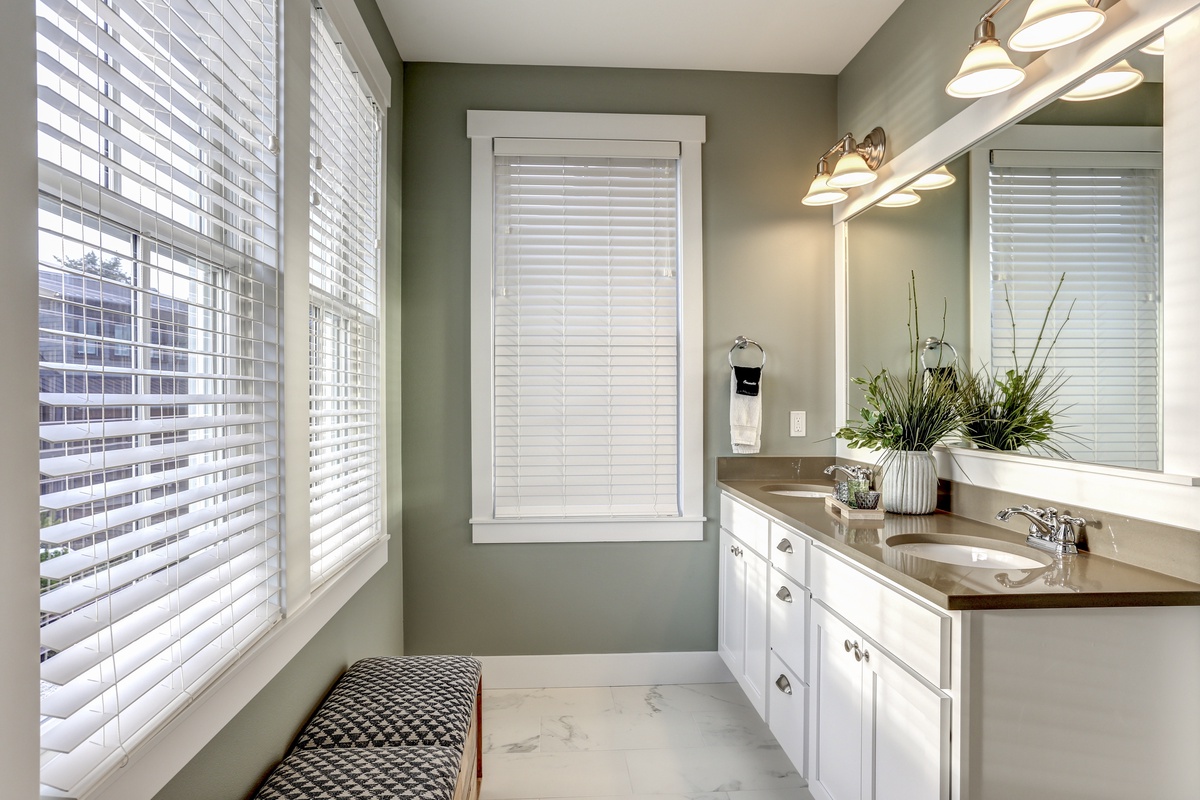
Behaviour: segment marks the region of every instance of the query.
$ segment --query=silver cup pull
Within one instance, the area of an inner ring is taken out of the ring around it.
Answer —
[[[776,594],[776,597],[780,600],[787,603],[793,603],[793,598],[791,592],[786,586],[780,588]]]
[[[787,554],[790,554],[794,552],[793,547],[789,539],[784,538],[780,540],[777,546],[777,550]]]
[[[788,680],[785,675],[780,674],[778,678],[776,679],[775,684],[778,689],[785,694],[790,695],[792,694],[792,689]]]

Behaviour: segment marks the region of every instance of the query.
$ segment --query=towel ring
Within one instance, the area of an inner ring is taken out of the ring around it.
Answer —
[[[735,350],[744,349],[748,346],[752,346],[758,349],[762,356],[761,363],[757,365],[759,369],[765,366],[766,355],[764,350],[760,344],[743,336],[739,335],[735,340],[733,347],[730,348],[728,360],[731,368],[735,367],[732,356]]]
[[[948,347],[953,355],[952,364],[958,361],[958,355],[956,349],[948,342],[944,341],[937,337],[928,337],[925,341],[920,357],[920,363],[924,369],[931,369],[925,362],[926,355],[932,351],[938,351],[938,362],[937,366],[941,368],[941,347]]]

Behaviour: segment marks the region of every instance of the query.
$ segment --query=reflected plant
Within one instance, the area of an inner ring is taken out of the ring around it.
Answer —
[[[1057,440],[1078,438],[1064,430],[1056,418],[1064,409],[1059,407],[1057,394],[1067,379],[1062,370],[1051,371],[1047,361],[1074,307],[1074,300],[1049,344],[1042,349],[1051,313],[1067,276],[1063,273],[1045,312],[1033,350],[1024,366],[1019,364],[1016,352],[1016,321],[1011,299],[1005,286],[1005,300],[1013,330],[1012,367],[1002,373],[984,366],[974,373],[960,370],[958,408],[962,421],[964,439],[980,449],[998,451],[1028,450],[1062,459],[1072,458]]]

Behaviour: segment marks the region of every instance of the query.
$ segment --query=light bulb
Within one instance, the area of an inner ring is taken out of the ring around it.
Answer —
[[[877,205],[884,207],[901,207],[910,206],[919,203],[921,199],[920,195],[911,188],[902,189],[895,192],[880,200]]]
[[[976,98],[998,93],[1011,88],[1022,82],[1025,76],[1024,70],[1012,63],[1006,52],[995,39],[976,40],[968,52],[957,75],[947,84],[946,91],[951,96],[963,98]]]
[[[1130,65],[1127,60],[1122,59],[1111,67],[1090,77],[1078,86],[1060,97],[1064,101],[1086,101],[1107,98],[1129,90],[1140,84],[1144,79],[1144,74]]]
[[[829,186],[828,182],[829,176],[828,172],[823,171],[818,173],[813,180],[807,193],[802,200],[803,205],[815,206],[831,205],[844,200],[848,197],[847,193],[840,189]]]
[[[1145,47],[1140,48],[1140,52],[1149,55],[1163,55],[1166,49],[1165,34],[1148,43]]]
[[[947,165],[943,165],[938,168],[918,178],[909,188],[922,191],[943,188],[953,184],[956,180],[955,176],[949,171]]]
[[[857,151],[849,151],[840,157],[828,181],[829,186],[841,189],[852,188],[868,184],[876,180],[877,176],[864,159]]]
[[[1022,23],[1014,32],[1008,41],[1009,47],[1016,51],[1026,52],[1046,50],[1062,46],[1083,38],[1101,26],[1105,19],[1105,13],[1084,0],[1033,0]]]

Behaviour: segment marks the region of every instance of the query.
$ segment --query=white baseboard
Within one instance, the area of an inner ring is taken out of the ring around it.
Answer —
[[[477,656],[483,663],[484,689],[551,688],[605,686],[631,686],[731,682],[733,677],[715,651],[707,652],[692,652],[536,655],[524,656]]]

